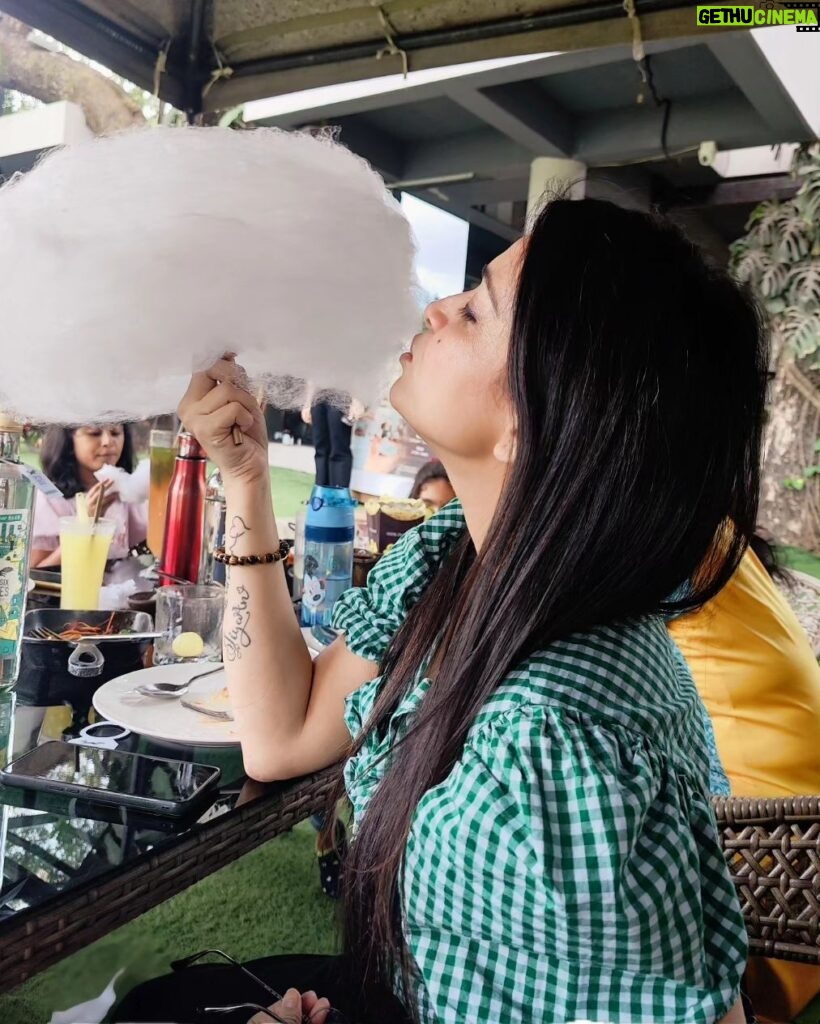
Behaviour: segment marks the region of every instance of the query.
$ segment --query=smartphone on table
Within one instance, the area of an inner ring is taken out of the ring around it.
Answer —
[[[197,807],[207,805],[222,771],[217,767],[60,741],[49,741],[26,752],[0,771],[0,781],[4,786],[53,792],[94,803],[125,807],[151,814],[182,818],[192,814]]]

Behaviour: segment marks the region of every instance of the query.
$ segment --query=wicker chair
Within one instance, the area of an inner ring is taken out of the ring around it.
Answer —
[[[713,802],[724,856],[737,891],[748,933],[751,953],[759,955],[820,965],[820,796],[785,798],[715,798]]]

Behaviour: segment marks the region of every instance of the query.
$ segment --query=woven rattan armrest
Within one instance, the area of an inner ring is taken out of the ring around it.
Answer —
[[[715,798],[713,802],[721,846],[740,901],[753,954],[820,965],[820,796],[787,798]]]

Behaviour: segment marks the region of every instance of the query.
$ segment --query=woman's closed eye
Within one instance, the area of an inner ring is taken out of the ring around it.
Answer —
[[[101,437],[104,431],[103,428],[82,428],[77,432],[89,438],[97,438]],[[111,437],[117,439],[123,437],[124,435],[122,428],[107,428],[107,431]]]
[[[468,302],[459,309],[459,315],[462,320],[469,323],[475,323],[477,319]]]

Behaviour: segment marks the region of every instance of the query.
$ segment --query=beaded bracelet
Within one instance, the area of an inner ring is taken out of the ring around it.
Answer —
[[[263,554],[239,555],[227,554],[224,548],[219,548],[214,551],[214,561],[230,566],[249,566],[274,563],[286,559],[291,548],[285,541],[281,541],[277,551]]]

